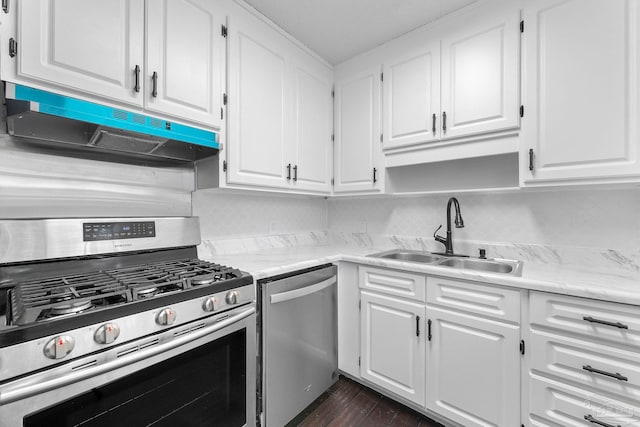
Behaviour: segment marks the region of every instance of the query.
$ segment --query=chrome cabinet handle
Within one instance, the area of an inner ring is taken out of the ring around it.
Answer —
[[[289,163],[286,168],[287,168],[287,175],[286,179],[289,180],[291,180],[291,164]]]
[[[375,184],[377,181],[377,168],[374,167],[373,170],[373,183]]]
[[[593,368],[589,365],[583,365],[582,369],[586,371],[599,374],[617,379],[621,381],[628,381],[628,378],[624,376],[619,373],[612,373]]]
[[[293,177],[293,181],[296,182],[298,178],[298,165],[294,165],[293,170],[294,174]]]
[[[434,112],[432,115],[432,133],[435,134],[436,130],[436,115]]]
[[[532,171],[534,170],[534,153],[533,149],[529,149],[529,170]]]
[[[154,71],[152,75],[152,97],[157,97],[157,89],[158,73]]]
[[[612,322],[599,319],[589,316],[584,316],[583,319],[584,320],[588,322],[601,324],[618,328],[623,329],[629,329],[628,325],[618,322]]]
[[[420,327],[419,329],[420,316],[416,316],[416,336],[419,337],[420,335]]]
[[[137,93],[141,92],[140,91],[140,69],[139,65],[136,65],[134,71],[135,78],[134,91]]]
[[[590,415],[586,415],[585,414],[584,419],[592,423],[605,427],[622,427],[619,425],[615,425],[603,422],[598,420],[592,416]]]
[[[432,323],[431,319],[428,319],[427,324],[428,328],[427,335],[428,341],[431,341],[432,337]]]
[[[443,111],[442,114],[442,119],[443,121],[442,126],[443,132],[446,132],[446,112]]]

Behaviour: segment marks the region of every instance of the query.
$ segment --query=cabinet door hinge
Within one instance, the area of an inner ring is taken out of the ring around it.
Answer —
[[[524,355],[525,353],[525,341],[523,340],[520,341],[519,349],[521,354]]]
[[[221,33],[222,37],[227,37],[228,31],[227,26],[223,25],[221,27]]]
[[[16,56],[17,54],[17,42],[14,38],[10,38],[9,41],[9,56],[12,58]]]
[[[227,162],[226,160],[223,160],[223,172],[227,172],[228,167]]]
[[[9,12],[9,0],[2,0],[2,8],[5,14]]]
[[[524,20],[521,20],[520,23],[520,32],[523,33],[524,31]]]
[[[384,81],[383,77],[384,73],[381,73],[380,76],[380,80],[383,81]]]
[[[519,112],[521,119],[524,115],[524,107],[525,106],[521,105],[519,111]]]
[[[227,94],[225,93],[223,93],[223,105],[227,105],[228,99]]]

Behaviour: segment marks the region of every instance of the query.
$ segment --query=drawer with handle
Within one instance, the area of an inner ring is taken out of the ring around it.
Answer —
[[[640,426],[640,405],[625,401],[618,400],[586,390],[532,374],[530,380],[530,391],[532,398],[530,408],[530,425],[538,427],[556,427],[560,426],[569,427],[599,426],[604,427],[623,427]]]
[[[600,301],[583,298],[537,292],[530,292],[530,322],[533,330],[544,328],[553,328],[565,335],[573,336],[584,335],[590,340],[598,340],[606,344],[627,347],[640,347],[640,307],[624,304]]]
[[[425,297],[426,279],[425,275],[393,270],[363,266],[359,266],[359,284],[360,288],[402,297],[418,301],[425,302]]]
[[[547,332],[532,332],[529,345],[531,365],[531,370],[542,376],[555,377],[561,382],[572,383],[596,393],[619,396],[620,400],[629,400],[640,402],[640,354],[634,351],[628,351],[609,346],[605,346],[584,340],[574,339]]]

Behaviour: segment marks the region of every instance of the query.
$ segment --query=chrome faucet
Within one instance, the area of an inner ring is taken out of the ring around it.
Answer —
[[[461,216],[459,202],[455,197],[451,197],[448,201],[447,206],[447,225],[446,238],[439,235],[436,233],[442,228],[442,224],[435,230],[434,235],[435,240],[441,243],[445,246],[445,255],[454,255],[453,248],[452,234],[451,227],[451,206],[453,203],[455,210],[455,228],[463,228],[464,224],[463,220]]]

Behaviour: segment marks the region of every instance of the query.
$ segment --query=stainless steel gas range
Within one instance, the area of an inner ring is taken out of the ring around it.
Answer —
[[[198,218],[115,218],[0,220],[0,426],[96,426],[201,425],[252,426],[256,425],[256,351],[255,288],[252,276],[239,270],[197,259],[196,245],[201,242]]]

